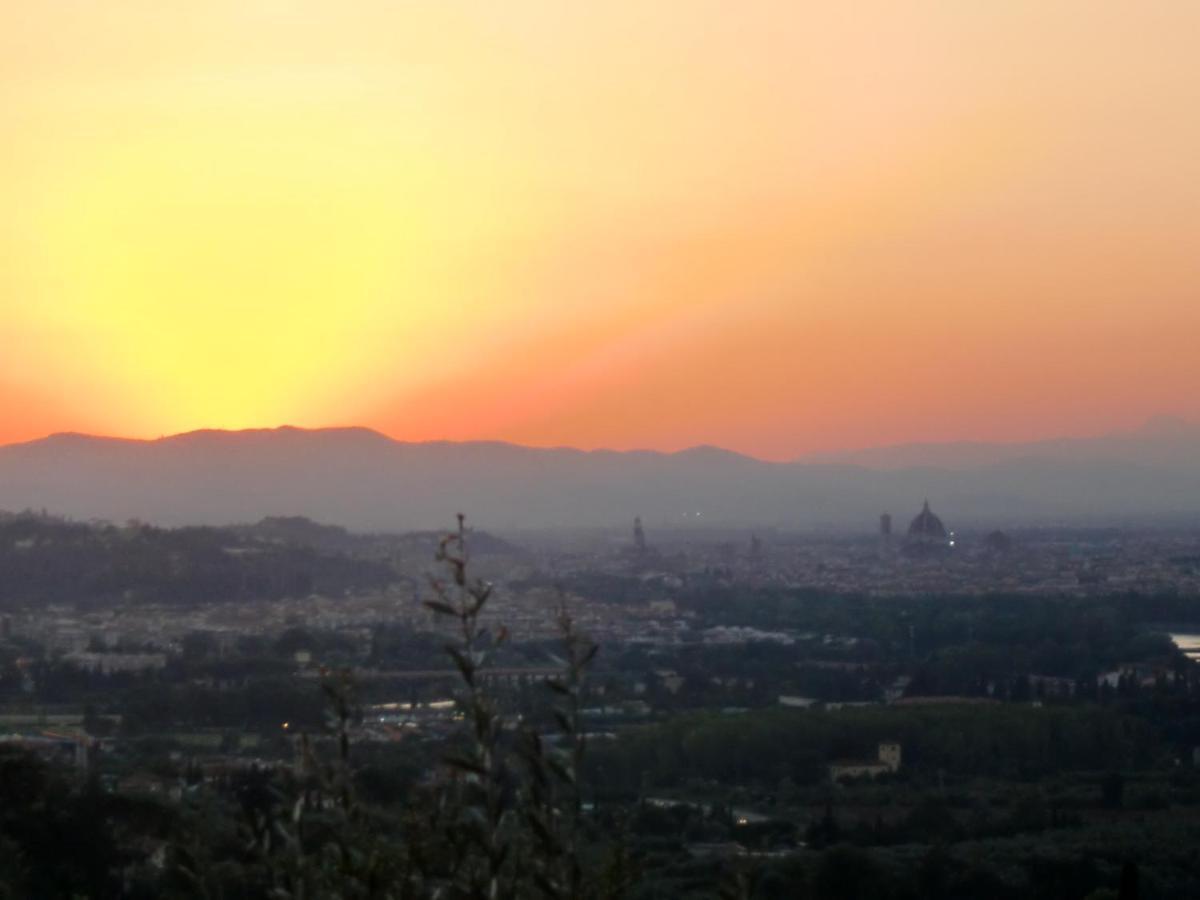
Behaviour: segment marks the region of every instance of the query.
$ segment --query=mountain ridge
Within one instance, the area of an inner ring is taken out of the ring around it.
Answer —
[[[13,448],[29,448],[39,446],[100,444],[150,447],[195,444],[210,441],[235,441],[274,437],[313,437],[320,439],[339,437],[364,438],[398,448],[427,447],[456,447],[513,449],[532,452],[613,455],[648,455],[662,457],[718,457],[735,458],[767,464],[790,464],[786,462],[767,460],[711,444],[699,444],[675,450],[662,450],[651,448],[636,448],[620,449],[603,447],[583,448],[566,445],[539,446],[494,439],[453,440],[441,439],[410,441],[394,438],[380,431],[363,426],[339,426],[308,428],[289,425],[271,427],[240,429],[198,429],[152,438],[137,438],[72,431],[54,432],[43,437],[0,445],[0,453]]]
[[[442,527],[460,510],[485,529],[624,527],[638,514],[651,527],[722,527],[831,528],[873,532],[880,512],[888,510],[902,518],[927,495],[948,521],[990,523],[1111,522],[1200,517],[1200,433],[1194,442],[1189,428],[1038,445],[1060,448],[1054,453],[1029,454],[1029,445],[1009,445],[1010,455],[952,464],[913,457],[906,466],[867,466],[843,455],[825,461],[769,462],[707,445],[673,452],[537,448],[496,441],[403,442],[363,428],[309,429],[287,427],[233,432],[205,430],[149,440],[127,440],[68,433],[0,448],[0,509],[46,509],[76,518],[135,519],[166,525],[240,523],[272,516],[302,516],[357,530],[417,530]]]
[[[684,456],[729,457],[769,464],[823,465],[837,463],[872,468],[872,461],[926,453],[960,452],[966,455],[992,453],[999,459],[1035,458],[1066,449],[1092,448],[1111,443],[1162,440],[1195,442],[1200,447],[1200,424],[1171,414],[1149,417],[1141,426],[1093,435],[1055,437],[1008,441],[961,440],[904,442],[846,449],[808,452],[788,460],[770,460],[716,445],[704,443],[673,450],[646,448],[583,448],[566,445],[538,446],[495,439],[406,441],[366,426],[332,426],[311,428],[289,425],[240,429],[201,428],[153,438],[138,438],[73,431],[55,432],[42,437],[0,445],[0,450],[48,444],[85,444],[89,442],[130,445],[173,445],[215,440],[242,440],[268,437],[346,437],[361,438],[396,447],[497,447],[539,452],[573,452],[581,454],[643,454],[667,457]],[[983,464],[969,459],[962,464]]]

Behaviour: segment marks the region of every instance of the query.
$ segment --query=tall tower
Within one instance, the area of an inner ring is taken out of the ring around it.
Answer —
[[[642,556],[646,551],[646,541],[641,519],[640,517],[635,517],[633,530],[634,544],[636,552]]]
[[[879,521],[880,550],[885,553],[891,550],[892,538],[892,518],[889,512],[885,512],[881,514]]]

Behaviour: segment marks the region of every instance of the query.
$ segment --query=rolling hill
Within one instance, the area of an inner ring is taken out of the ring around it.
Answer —
[[[1087,524],[1200,519],[1200,427],[1156,422],[1137,432],[1094,439],[1002,445],[917,445],[772,463],[705,446],[675,453],[532,448],[496,442],[400,442],[366,429],[203,431],[146,441],[64,434],[0,448],[0,509],[45,509],[75,518],[138,519],[163,525],[244,523],[270,516],[303,516],[357,530],[409,530],[446,527],[463,510],[475,525],[493,530],[625,526],[638,514],[651,526],[689,526],[872,529],[879,512],[888,509],[902,518],[926,497],[948,520],[960,524],[1057,522]]]

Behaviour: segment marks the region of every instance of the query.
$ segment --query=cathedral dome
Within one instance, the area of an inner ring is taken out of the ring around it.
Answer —
[[[946,538],[947,533],[941,520],[931,510],[927,499],[921,511],[912,521],[908,529],[908,537],[925,540],[942,539]]]

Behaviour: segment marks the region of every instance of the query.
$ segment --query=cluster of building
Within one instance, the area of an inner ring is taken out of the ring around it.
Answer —
[[[796,538],[784,536],[764,548],[760,541],[753,561],[748,554],[728,565],[732,579],[753,578],[787,586],[873,596],[907,596],[923,594],[1096,596],[1122,590],[1149,593],[1200,593],[1200,542],[1194,530],[1116,530],[1037,529],[1012,534],[998,530],[961,534],[949,529],[926,501],[903,534],[895,533],[891,514],[881,514],[878,535],[874,541],[849,536]],[[709,553],[706,561],[717,568],[721,554]]]

